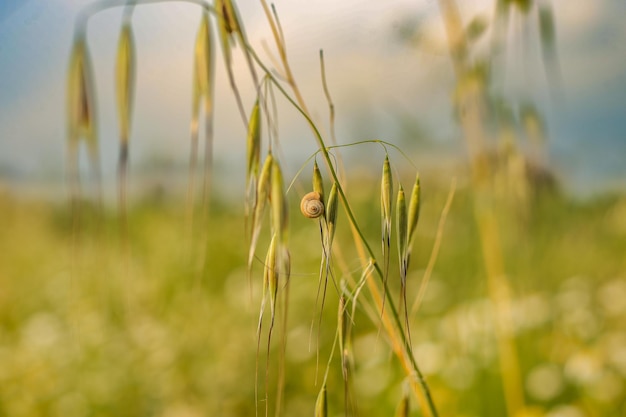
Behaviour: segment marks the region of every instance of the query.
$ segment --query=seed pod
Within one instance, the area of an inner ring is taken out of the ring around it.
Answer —
[[[239,29],[239,24],[237,15],[231,0],[223,0],[222,4],[222,8],[221,10],[224,17],[225,22],[227,31],[230,36],[234,33],[238,33]]]
[[[195,61],[194,65],[195,79],[199,95],[206,95],[210,93],[211,87],[211,81],[213,77],[213,53],[211,32],[210,25],[210,20],[207,12],[205,11],[202,16],[202,19],[197,34],[194,55]]]
[[[381,209],[384,223],[391,224],[391,215],[393,188],[392,177],[389,159],[387,155],[384,162],[381,186]]]
[[[310,218],[318,218],[324,214],[324,204],[321,197],[320,193],[316,191],[313,191],[308,193],[302,198],[300,206],[301,212],[305,217]]]
[[[257,195],[253,209],[253,212],[251,228],[251,236],[248,260],[248,268],[250,269],[254,255],[261,227],[261,222],[269,196],[271,183],[271,177],[273,162],[273,158],[271,153],[269,153],[266,158],[261,171],[259,178],[258,186],[256,191]]]
[[[120,35],[118,46],[116,69],[116,85],[118,114],[120,122],[120,136],[122,143],[128,142],[134,93],[135,69],[135,49],[131,26],[128,23],[123,25]]]
[[[95,140],[95,110],[94,106],[95,94],[91,62],[88,53],[85,39],[81,37],[75,42],[70,61],[67,91],[68,119],[68,130],[71,140],[78,141],[83,134],[87,140]]]
[[[250,183],[251,178],[256,177],[258,174],[260,160],[261,134],[261,124],[259,100],[257,98],[250,117],[248,125],[247,148],[247,166],[246,183]]]
[[[327,212],[328,240],[328,246],[330,247],[332,243],[334,236],[336,228],[337,214],[337,209],[339,204],[338,193],[338,187],[336,181],[332,187],[328,199]]]
[[[409,203],[408,216],[408,242],[409,248],[412,244],[414,239],[414,234],[418,223],[421,203],[420,200],[421,189],[420,188],[420,178],[418,173],[413,187]]]
[[[279,245],[282,251],[287,239],[286,240],[288,225],[288,214],[286,200],[284,193],[283,180],[282,171],[278,162],[276,160],[272,165],[270,198],[272,207],[272,217],[274,232],[278,235]]]
[[[97,178],[98,188],[100,187],[100,174],[95,102],[96,96],[93,80],[93,72],[84,33],[80,33],[74,43],[68,70],[67,93],[67,123],[68,145],[68,158],[67,162],[72,182],[72,191],[75,197],[79,190],[78,149],[81,138],[86,142],[89,161],[94,178]]]
[[[276,234],[274,234],[271,240],[265,260],[264,277],[264,288],[267,288],[269,293],[272,321],[275,315],[275,309],[278,287],[278,274],[276,250],[276,240],[277,242]]]
[[[384,312],[384,305],[386,297],[386,285],[389,271],[390,257],[390,248],[391,244],[390,239],[391,235],[392,203],[391,199],[393,194],[393,186],[391,170],[388,156],[386,156],[383,167],[381,186],[381,209],[382,231],[382,244],[383,266],[383,278],[384,284],[383,305],[382,307]]]
[[[258,186],[257,188],[256,211],[263,210],[268,198],[269,198],[271,182],[272,168],[274,164],[274,160],[272,154],[268,153],[263,165],[259,178]]]
[[[397,210],[396,217],[396,228],[399,256],[401,268],[406,258],[407,250],[407,215],[405,195],[402,185],[400,185],[398,191],[396,209]]]
[[[323,182],[320,170],[319,169],[317,162],[315,160],[313,170],[313,190],[318,193],[319,193],[320,199],[324,204],[324,198],[325,196]]]
[[[219,29],[219,35],[227,69],[231,70],[232,58],[230,40],[230,34],[233,32],[229,21],[227,8],[225,4],[226,0],[215,0],[215,8],[217,12],[217,18]]]

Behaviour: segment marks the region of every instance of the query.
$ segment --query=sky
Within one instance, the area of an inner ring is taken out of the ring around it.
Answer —
[[[275,4],[280,17],[293,70],[316,121],[326,127],[328,110],[320,83],[319,50],[324,49],[328,82],[337,110],[337,131],[340,143],[379,138],[408,147],[407,132],[418,131],[431,147],[463,152],[463,145],[449,105],[454,81],[436,0],[343,1],[325,0],[277,0]],[[557,47],[562,76],[562,95],[558,103],[551,99],[540,57],[539,41],[530,35],[525,56],[521,51],[524,29],[532,34],[532,23],[513,21],[507,67],[501,72],[501,93],[514,100],[524,97],[537,102],[547,120],[550,160],[569,191],[582,194],[626,189],[626,70],[626,3],[620,0],[553,0],[557,32]],[[87,2],[80,0],[3,0],[0,4],[0,189],[30,182],[63,181],[66,136],[65,115],[66,72],[72,43],[75,17]],[[131,143],[131,165],[135,171],[155,160],[184,165],[188,157],[193,42],[199,21],[199,9],[194,5],[178,2],[138,6],[132,19],[137,49],[137,86]],[[106,179],[115,177],[117,147],[117,123],[114,105],[114,59],[121,13],[120,8],[100,12],[89,20],[88,41],[95,71],[102,166]],[[241,122],[221,63],[218,64],[216,99],[216,157],[218,168],[243,164],[245,128]],[[306,124],[293,109],[281,104],[279,122],[283,150],[302,163],[316,148]],[[237,2],[250,39],[267,63],[272,63],[264,45],[272,43],[272,36],[258,0]],[[244,60],[235,52],[235,70],[245,102],[250,108],[255,98]],[[491,17],[491,0],[459,1],[466,22],[476,15]],[[422,41],[416,45],[399,41],[398,30],[408,24],[419,27]]]

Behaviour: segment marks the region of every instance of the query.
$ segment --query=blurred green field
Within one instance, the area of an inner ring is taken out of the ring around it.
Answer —
[[[129,215],[129,258],[126,264],[116,211],[107,209],[98,222],[88,213],[76,237],[68,205],[25,199],[4,193],[0,198],[0,416],[152,416],[175,417],[254,415],[256,332],[262,271],[259,260],[255,265],[251,295],[246,277],[242,203],[212,202],[206,252],[200,243],[201,233],[191,239],[185,220],[185,207],[177,198],[148,196],[132,205]],[[513,293],[512,313],[529,417],[626,416],[626,197],[611,196],[578,202],[555,192],[538,195],[525,215],[501,229],[508,277]],[[469,189],[461,183],[445,227],[442,248],[422,307],[412,319],[412,335],[416,357],[428,380],[441,416],[505,416],[493,323]],[[308,335],[315,309],[320,250],[317,225],[297,214],[297,200],[290,201],[292,270],[286,354],[286,387],[283,414],[289,416],[312,415],[317,394],[315,340]],[[359,416],[392,416],[401,395],[404,376],[377,325],[361,313],[355,317],[354,347],[356,364],[353,389]],[[424,177],[424,202],[409,279],[409,298],[414,298],[430,254],[448,188]],[[357,215],[375,249],[379,252],[378,184],[366,185],[353,195]],[[337,291],[330,284],[320,338],[319,382],[333,341],[336,322]],[[337,357],[328,382],[330,416],[344,415],[343,385]],[[342,211],[338,241],[345,260],[357,278],[360,272]],[[270,387],[277,378],[280,336],[274,336],[270,362]],[[262,347],[259,369],[264,374],[266,357]],[[203,251],[206,255],[206,274],[201,274]],[[263,240],[258,253],[263,257],[267,239]],[[412,397],[413,415],[420,415]]]

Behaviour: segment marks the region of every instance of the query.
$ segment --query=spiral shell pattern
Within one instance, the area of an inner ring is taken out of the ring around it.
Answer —
[[[320,193],[314,191],[308,193],[302,198],[300,206],[301,211],[304,216],[308,218],[317,218],[323,215],[324,211],[324,204],[321,198]]]

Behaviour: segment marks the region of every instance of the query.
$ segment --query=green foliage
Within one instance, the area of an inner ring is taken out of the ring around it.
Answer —
[[[254,367],[256,305],[250,301],[247,288],[245,241],[240,203],[215,202],[212,207],[211,234],[207,254],[208,275],[199,281],[180,243],[184,238],[183,207],[169,198],[156,205],[151,199],[129,211],[132,262],[128,274],[120,269],[121,254],[114,213],[106,213],[98,232],[81,235],[79,254],[72,252],[71,227],[66,209],[49,203],[30,203],[4,196],[0,201],[0,249],[3,257],[0,263],[0,333],[3,339],[0,360],[0,416],[83,415],[104,416],[169,415],[173,414],[238,416],[254,414],[252,378]],[[625,395],[619,382],[626,371],[620,359],[626,326],[624,243],[626,199],[611,198],[583,203],[552,195],[540,198],[525,231],[508,230],[504,238],[514,239],[516,252],[506,260],[515,291],[516,331],[529,403],[549,411],[569,404],[583,412],[616,417],[622,413]],[[503,412],[489,308],[484,289],[477,236],[467,189],[460,189],[449,217],[440,256],[427,295],[417,317],[412,317],[412,336],[416,353],[444,415],[502,416]],[[286,353],[287,381],[284,415],[311,415],[319,389],[312,384],[315,377],[315,353],[308,348],[314,298],[319,253],[311,242],[319,232],[308,219],[296,217],[292,230],[293,273],[297,285],[292,285],[289,340]],[[393,415],[401,388],[402,374],[388,361],[388,352],[375,324],[369,324],[362,309],[357,309],[353,338],[355,359],[354,394],[362,415]],[[430,248],[446,191],[427,181],[429,174],[421,175],[429,196],[420,216],[425,226],[417,231],[415,248]],[[330,415],[336,415],[344,401],[340,359],[336,356],[326,385]],[[414,250],[408,281],[418,282],[429,253]],[[320,344],[322,355],[330,352],[335,330],[332,325],[322,325]],[[376,196],[364,191],[355,202],[355,209],[363,214]],[[365,233],[374,236],[380,233],[377,213],[373,215]],[[336,309],[324,310],[325,324],[336,321]],[[555,379],[555,386],[537,385],[542,374]],[[255,294],[261,293],[260,275],[252,282]],[[407,286],[409,300],[414,299],[417,285]],[[336,245],[350,237],[340,228]],[[337,293],[331,290],[328,302],[336,303]],[[376,190],[376,184],[365,184],[359,189]],[[78,273],[69,274],[73,262]],[[257,260],[255,271],[263,269]]]

